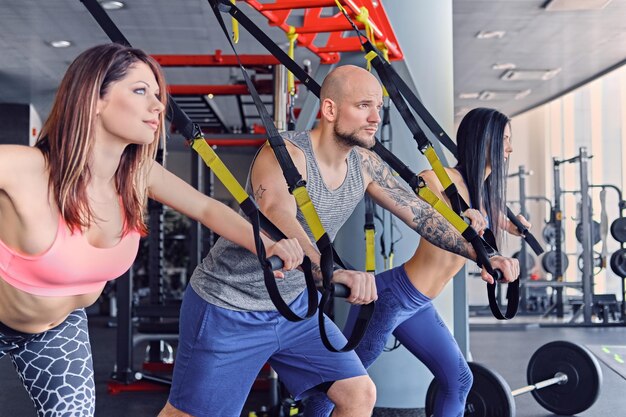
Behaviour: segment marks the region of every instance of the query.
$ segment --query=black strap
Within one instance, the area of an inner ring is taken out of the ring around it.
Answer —
[[[213,11],[237,59],[244,78],[267,133],[269,142],[274,152],[292,194],[296,188],[304,187],[305,183],[293,162],[288,152],[284,141],[270,117],[259,95],[246,70],[243,66],[221,15],[221,12],[229,13],[238,20],[243,15],[229,1],[209,0]],[[323,285],[322,297],[319,305],[319,313],[320,331],[323,343],[328,350],[335,352],[343,352],[352,350],[358,345],[364,334],[374,309],[374,302],[369,304],[361,309],[366,317],[358,319],[354,329],[345,346],[336,349],[327,337],[324,324],[325,319],[324,308],[334,295],[336,286],[331,282],[334,271],[335,258],[336,254],[329,237],[325,231],[320,238],[316,238],[316,245],[320,253],[320,269],[322,273]]]
[[[279,240],[285,237],[283,233],[264,216],[260,212],[254,200],[249,196],[238,205],[247,216],[253,227],[257,257],[263,270],[265,284],[270,298],[280,313],[291,321],[298,321],[310,318],[314,315],[317,308],[317,292],[309,258],[305,258],[302,267],[304,272],[308,298],[308,306],[307,313],[302,317],[293,312],[282,298],[278,289],[270,261],[266,257],[266,251],[260,235],[261,228],[267,232],[274,240]],[[167,117],[181,132],[183,136],[191,141],[204,140],[200,127],[192,121],[169,95]],[[99,3],[95,0],[81,0],[97,22],[113,42],[132,47],[130,43],[124,36]]]

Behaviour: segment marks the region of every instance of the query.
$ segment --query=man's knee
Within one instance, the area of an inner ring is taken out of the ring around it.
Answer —
[[[165,406],[158,415],[158,417],[194,417],[191,415],[186,413],[179,410],[174,407],[168,402],[167,402]]]
[[[373,409],[376,401],[376,387],[368,375],[362,376],[336,381],[328,392],[328,396],[337,408],[354,408]]]

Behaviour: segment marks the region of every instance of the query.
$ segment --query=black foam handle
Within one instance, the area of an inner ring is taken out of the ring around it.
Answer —
[[[271,256],[272,257],[267,258],[267,261],[270,265],[272,270],[274,271],[278,270],[282,268],[284,264],[281,258],[275,255]]]
[[[346,286],[342,284],[333,284],[334,286],[334,297],[343,298],[348,298],[350,295],[350,289]]]
[[[494,269],[491,271],[490,272],[488,268],[488,271],[495,281],[500,281],[504,279],[504,275],[502,271],[499,269]]]

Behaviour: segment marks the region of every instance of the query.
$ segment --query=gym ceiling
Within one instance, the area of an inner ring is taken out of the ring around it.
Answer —
[[[495,107],[511,116],[546,102],[626,62],[626,0],[554,0],[549,6],[545,0],[453,0],[453,17],[455,114],[457,118],[467,109],[479,106]],[[0,0],[0,102],[33,104],[43,118],[47,115],[54,92],[69,63],[79,52],[94,44],[108,42],[107,38],[79,0]],[[108,13],[132,44],[154,54],[213,54],[218,48],[227,54],[231,52],[206,0],[124,0],[124,7]],[[169,84],[229,84],[241,76],[235,69],[211,68],[167,68],[166,72]],[[239,0],[240,7],[278,43],[287,46],[285,34],[280,30],[269,26],[266,19]],[[232,97],[216,97],[215,101],[227,124],[239,124]],[[238,49],[240,53],[265,54],[265,50],[242,29]],[[317,57],[304,48],[297,48],[296,59],[300,63],[307,58],[312,61],[314,71],[318,61]],[[591,10],[557,11],[560,1]],[[403,1],[407,13],[417,13],[416,0],[384,0],[389,1]],[[49,42],[68,39],[73,45],[66,48],[52,48]],[[398,39],[404,51],[411,47],[410,39]],[[389,16],[393,26],[395,16]]]

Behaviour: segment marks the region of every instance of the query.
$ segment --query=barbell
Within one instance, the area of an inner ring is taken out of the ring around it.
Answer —
[[[530,392],[540,405],[551,412],[561,415],[574,415],[591,407],[598,398],[602,381],[602,372],[598,362],[591,352],[583,346],[567,341],[555,341],[543,345],[532,355],[527,368],[527,380],[529,385],[512,391],[503,377],[496,372],[474,362],[469,363],[474,380],[466,401],[464,416],[483,417],[515,417],[515,404],[514,397]],[[432,417],[438,388],[437,380],[433,380],[428,389],[426,397],[426,415]]]

